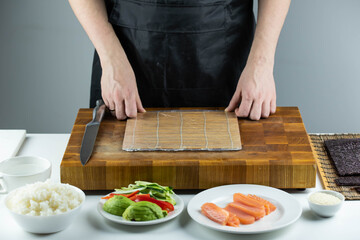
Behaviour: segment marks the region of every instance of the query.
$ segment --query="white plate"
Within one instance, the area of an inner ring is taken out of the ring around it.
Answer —
[[[170,212],[166,217],[160,219],[148,221],[129,221],[122,218],[124,217],[117,216],[104,211],[103,206],[106,201],[105,199],[101,199],[98,204],[97,208],[100,214],[105,218],[111,221],[122,224],[127,225],[133,225],[140,226],[151,225],[160,223],[168,221],[174,218],[180,214],[184,208],[184,203],[182,199],[178,196],[175,193],[173,196],[176,202],[176,204],[174,207],[174,211]]]
[[[192,219],[204,226],[218,231],[241,234],[252,234],[273,231],[287,226],[293,223],[301,216],[302,210],[300,203],[291,195],[281,190],[274,188],[260,185],[242,184],[235,184],[233,185],[226,185],[209,189],[201,192],[192,198],[187,207],[188,212]],[[229,203],[233,201],[233,193],[254,194],[267,200],[274,204],[277,209],[273,212],[252,224],[248,225],[241,225],[238,227],[223,226],[209,219],[201,213],[201,207],[204,203],[209,202],[216,204],[220,207],[224,207]]]

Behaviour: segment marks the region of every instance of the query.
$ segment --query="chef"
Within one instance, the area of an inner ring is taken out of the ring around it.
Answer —
[[[258,0],[258,17],[256,26],[253,11],[253,0],[84,0],[69,0],[72,9],[95,47],[91,84],[90,106],[94,108],[96,100],[102,98],[106,105],[119,120],[137,116],[137,112],[145,112],[145,107],[226,107],[225,111],[234,111],[238,117],[248,117],[253,120],[267,117],[276,111],[276,93],[273,72],[275,51],[279,35],[285,19],[291,0]]]

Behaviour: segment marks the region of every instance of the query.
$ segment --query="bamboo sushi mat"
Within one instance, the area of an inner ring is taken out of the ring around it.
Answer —
[[[348,138],[346,139],[356,138],[360,138],[360,134],[309,134],[317,161],[317,165],[320,175],[323,186],[327,190],[333,190],[341,193],[345,196],[346,200],[360,200],[360,194],[351,186],[339,186],[333,181],[340,176],[338,176],[331,160],[329,159],[324,143],[325,140],[339,139]]]
[[[137,118],[127,120],[123,145],[123,150],[128,151],[178,151],[193,150],[198,151],[241,150],[241,145],[240,134],[237,116],[232,112],[219,111],[189,110],[181,110],[177,111],[156,111],[139,114]]]

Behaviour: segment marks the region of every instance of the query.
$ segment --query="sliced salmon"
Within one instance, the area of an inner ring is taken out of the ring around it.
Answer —
[[[235,227],[239,227],[240,223],[240,221],[238,217],[234,214],[229,212],[230,216],[229,214],[229,218],[228,221],[226,225],[228,226]]]
[[[265,206],[265,208],[267,208],[269,212],[270,213],[276,210],[276,206],[270,202],[262,198],[252,194],[250,194],[246,195],[253,199],[257,201]]]
[[[202,214],[203,214],[207,217],[213,221],[218,223],[222,225],[226,225],[228,221],[230,216],[229,212],[224,209],[219,207],[213,203],[206,203],[202,205],[201,210]]]
[[[251,197],[245,195],[240,193],[235,193],[233,196],[233,200],[234,202],[238,202],[244,204],[248,206],[260,208],[264,207],[265,209],[265,213],[266,215],[270,213],[268,209],[263,204],[256,200],[251,198]]]
[[[255,217],[256,221],[257,220],[265,216],[265,210],[264,206],[261,206],[261,208],[249,206],[241,203],[239,202],[235,202],[230,204],[234,205],[233,206],[246,213]]]
[[[250,194],[246,195],[254,200],[259,202],[259,203],[263,204],[265,208],[269,215],[270,212],[271,213],[270,205],[269,202],[268,202],[261,198],[255,195]]]
[[[239,220],[241,224],[251,224],[255,222],[255,217],[244,212],[238,208],[233,206],[232,202],[225,207],[225,208],[230,214],[234,214]]]

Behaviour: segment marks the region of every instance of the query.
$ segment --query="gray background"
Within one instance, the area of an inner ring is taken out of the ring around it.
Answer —
[[[0,129],[25,129],[30,133],[70,133],[78,108],[88,107],[93,46],[77,21],[67,1],[29,0],[2,1],[0,8]],[[360,132],[360,110],[358,104],[360,100],[360,1],[356,0],[337,1],[333,0],[293,0],[291,7],[278,44],[274,74],[277,87],[278,106],[299,106],[308,132]]]

